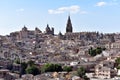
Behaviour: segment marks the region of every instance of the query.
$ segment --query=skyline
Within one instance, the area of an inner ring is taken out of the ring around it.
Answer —
[[[87,0],[59,0],[61,1],[53,0],[52,1],[46,0],[40,0],[42,1],[36,0],[25,0],[27,1],[21,0],[10,0],[12,1],[7,0],[4,0],[0,1],[0,11],[1,9],[0,18],[0,35],[6,35],[12,32],[22,30],[20,29],[24,27],[24,25],[29,29],[27,30],[32,30],[36,27],[38,27],[40,30],[45,31],[45,29],[48,23],[51,26],[49,27],[54,27],[55,31],[55,34],[58,34],[60,30],[63,33],[65,33],[66,25],[68,17],[70,14],[73,27],[73,32],[90,31],[97,31],[105,33],[114,33],[120,32],[119,29],[120,29],[120,25],[119,20],[120,22],[120,15],[119,17],[120,12],[119,7],[120,9],[120,0],[93,0],[95,1]]]

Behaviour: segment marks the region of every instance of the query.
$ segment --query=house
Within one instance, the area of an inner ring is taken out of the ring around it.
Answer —
[[[14,79],[18,78],[18,76],[11,73],[10,72],[9,70],[5,69],[0,69],[0,80],[2,79],[5,80],[16,80]]]
[[[75,62],[71,62],[70,65],[71,66],[75,66],[79,64],[79,62],[77,61],[73,61]]]
[[[22,80],[33,80],[34,78],[35,77],[31,74],[24,74],[26,75],[22,75]]]
[[[99,64],[95,66],[95,77],[103,79],[107,79],[106,78],[108,79],[114,77],[116,74],[116,70],[113,69],[106,65],[101,64],[103,65]]]
[[[72,80],[80,80],[80,77],[76,76],[74,76],[73,75]]]

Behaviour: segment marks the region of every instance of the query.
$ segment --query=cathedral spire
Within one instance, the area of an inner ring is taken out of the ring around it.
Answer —
[[[69,15],[68,18],[66,28],[66,33],[70,32],[74,32],[73,31],[71,20]]]

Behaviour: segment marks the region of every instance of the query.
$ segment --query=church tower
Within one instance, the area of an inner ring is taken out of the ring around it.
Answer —
[[[46,31],[46,34],[50,34],[54,35],[54,28],[52,27],[51,29],[47,23]]]
[[[71,32],[72,34],[73,30],[71,20],[69,15],[68,18],[66,28],[66,33]]]

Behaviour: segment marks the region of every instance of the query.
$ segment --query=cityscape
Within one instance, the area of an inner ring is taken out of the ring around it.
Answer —
[[[0,77],[4,80],[100,80],[104,79],[113,80],[117,79],[119,80],[120,70],[119,71],[120,65],[119,67],[120,61],[120,34],[117,33],[105,34],[97,32],[73,32],[73,28],[72,23],[70,16],[68,16],[68,19],[66,25],[66,33],[62,34],[60,31],[59,34],[54,34],[54,28],[50,27],[48,23],[46,26],[45,31],[41,31],[40,29],[36,27],[35,30],[30,30],[25,26],[19,31],[13,32],[8,35],[4,36],[0,36],[0,68],[1,66],[0,73]]]
[[[92,1],[88,0],[84,1],[80,0],[65,0],[67,1],[62,0],[56,2],[56,0],[50,1],[44,0],[46,1],[29,1],[31,2],[21,0],[16,1],[12,0],[10,1],[6,0],[4,1],[0,1],[0,11],[1,9],[0,18],[0,47],[0,80],[120,80],[120,43],[119,18],[120,20],[119,13],[120,13],[118,9],[120,7],[119,4],[120,2],[117,0],[109,0],[103,1],[105,0]],[[30,27],[40,25],[39,19],[41,22],[41,26],[46,25],[45,27]],[[14,27],[21,25],[23,27]],[[15,8],[15,13],[10,11],[13,11]],[[46,16],[44,17],[38,17],[40,16]],[[49,24],[55,24],[54,26]],[[47,12],[45,12],[48,11],[48,15]],[[46,19],[51,18],[52,19]],[[53,4],[54,1],[54,6]]]

